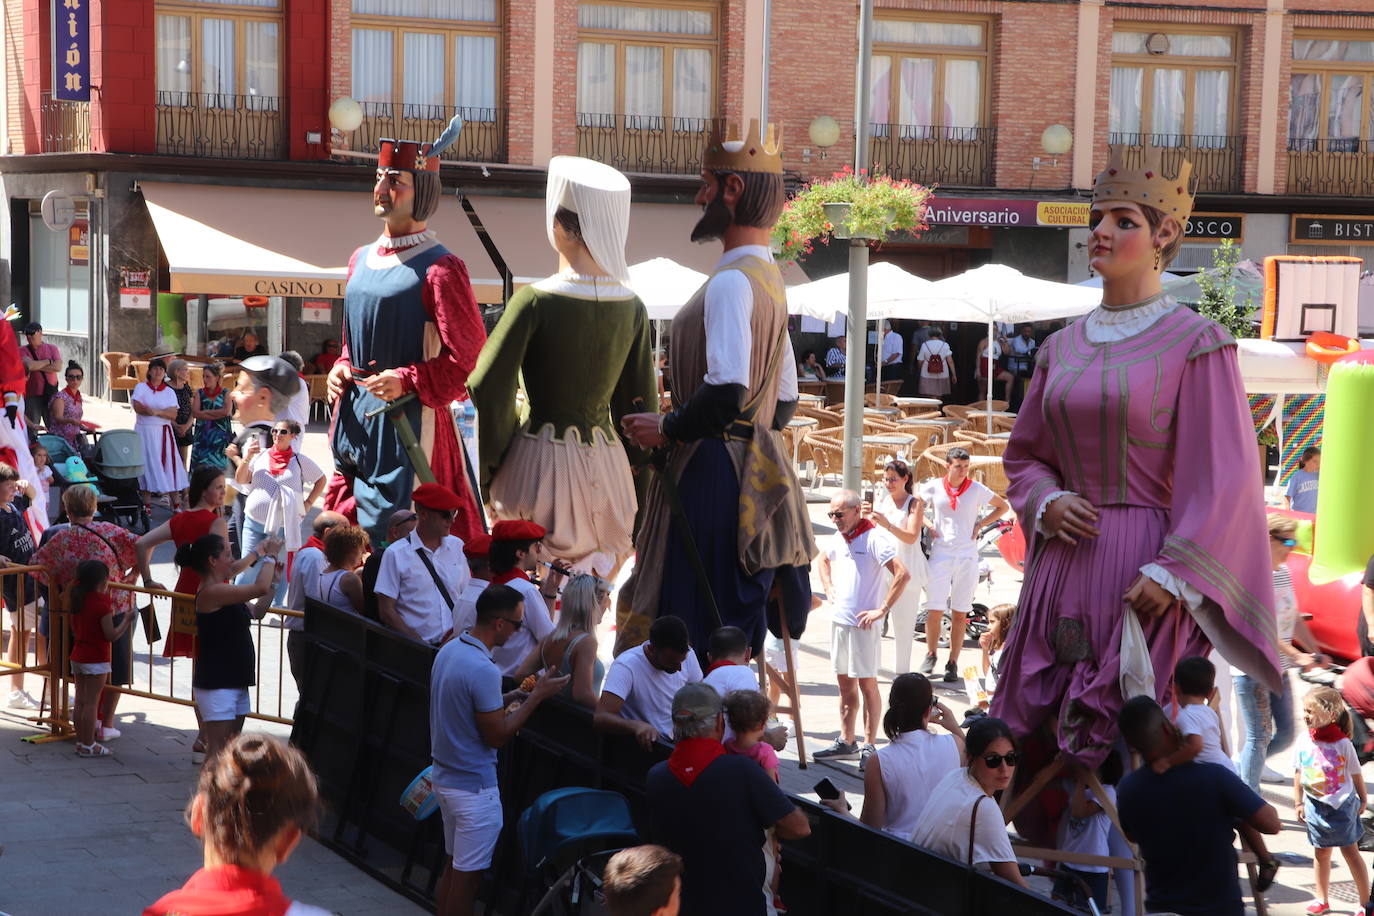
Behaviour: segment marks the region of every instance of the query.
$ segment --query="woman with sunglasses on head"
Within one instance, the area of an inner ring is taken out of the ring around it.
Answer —
[[[179,411],[177,394],[166,382],[166,364],[160,359],[152,359],[147,366],[145,380],[137,385],[131,394],[130,401],[136,417],[135,429],[139,434],[143,449],[144,471],[139,480],[146,511],[151,509],[152,497],[166,495],[179,502],[181,493],[188,485],[186,470],[178,451],[174,423]]]
[[[1007,790],[1020,759],[1010,728],[1000,719],[985,716],[970,726],[965,736],[965,766],[948,773],[934,788],[911,837],[911,842],[961,863],[987,870],[1008,881],[1025,887],[996,795]]]
[[[283,539],[289,552],[299,548],[302,520],[323,493],[327,482],[323,472],[313,460],[292,448],[302,429],[295,420],[282,418],[274,421],[270,431],[272,446],[264,450],[255,437],[248,441],[244,459],[236,470],[235,479],[241,491],[246,488],[242,549],[244,557],[254,551],[259,543],[270,534]],[[279,605],[285,596],[286,579],[281,577],[274,599]],[[238,584],[248,584],[251,573],[247,570],[238,577]]]
[[[81,387],[84,379],[84,369],[75,361],[68,361],[65,373],[66,386],[58,391],[50,399],[48,431],[62,438],[83,458],[90,453],[91,447],[84,434],[86,427],[83,421],[83,408]]]
[[[911,658],[915,628],[923,590],[929,577],[926,557],[921,547],[921,535],[924,524],[925,502],[913,493],[914,478],[908,465],[899,459],[885,465],[883,482],[886,491],[879,496],[876,505],[866,502],[863,507],[864,516],[870,519],[896,542],[899,559],[910,575],[909,581],[893,605],[891,612],[891,628],[895,649],[895,673],[902,674],[911,671]]]
[[[1297,520],[1278,513],[1269,513],[1267,517],[1275,603],[1277,635],[1275,644],[1281,665],[1281,691],[1275,692],[1256,679],[1238,669],[1232,668],[1233,682],[1245,731],[1245,737],[1238,764],[1238,774],[1253,791],[1259,792],[1267,758],[1288,748],[1294,740],[1293,697],[1290,670],[1329,666],[1331,658],[1318,652],[1310,653],[1294,645],[1315,648],[1318,644],[1298,612],[1297,600],[1286,562],[1296,543]],[[1291,783],[1291,776],[1275,774],[1281,778],[1263,781]]]

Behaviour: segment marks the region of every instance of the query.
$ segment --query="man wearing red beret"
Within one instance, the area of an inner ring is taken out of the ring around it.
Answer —
[[[531,649],[553,630],[552,611],[563,572],[551,565],[541,587],[531,581],[529,574],[537,568],[544,556],[543,539],[547,531],[538,524],[525,520],[500,520],[492,527],[489,561],[493,584],[506,584],[518,590],[524,599],[525,614],[523,627],[504,645],[493,650],[493,658],[503,675],[513,675]]]
[[[489,564],[489,554],[492,541],[491,535],[480,533],[464,542],[463,550],[468,564],[470,577],[463,593],[457,600],[454,618],[454,635],[461,634],[476,622],[476,602],[478,597],[491,583],[491,576]]]
[[[462,501],[454,492],[441,485],[431,483],[418,486],[411,495],[416,507],[417,525],[406,538],[390,545],[384,553],[376,584],[378,608],[382,623],[396,631],[433,645],[442,644],[453,632],[457,598],[462,595],[469,577],[462,540],[448,533]]]

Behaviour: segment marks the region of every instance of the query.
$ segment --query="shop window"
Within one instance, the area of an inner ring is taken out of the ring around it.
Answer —
[[[352,96],[363,104],[368,117],[414,119],[446,123],[457,108],[467,122],[497,122],[498,118],[499,81],[498,74],[500,23],[497,0],[353,0]]]
[[[1237,39],[1232,32],[1168,32],[1144,26],[1114,32],[1109,104],[1109,127],[1113,144],[1209,148],[1224,148],[1232,145]]]
[[[584,2],[579,5],[579,38],[577,70],[577,104],[579,127],[596,129],[663,130],[696,134],[704,132],[715,111],[715,86],[718,8],[713,4],[682,4],[651,6],[624,3]]]
[[[938,138],[972,140],[987,123],[990,22],[935,19],[875,18],[870,117],[874,136],[925,139]]]
[[[280,72],[281,0],[181,0],[157,3],[155,55],[159,106],[230,109],[279,110],[282,91]]]
[[[77,201],[77,222],[69,230],[53,231],[44,224],[38,209],[39,203],[35,200],[30,207],[30,226],[29,305],[30,313],[47,331],[88,335],[90,328],[90,265],[89,236],[83,227],[89,225],[85,201]]]
[[[1374,138],[1374,109],[1370,104],[1374,66],[1374,39],[1299,34],[1293,40],[1293,71],[1290,79],[1289,148],[1296,151],[1352,152],[1367,149],[1367,142]]]

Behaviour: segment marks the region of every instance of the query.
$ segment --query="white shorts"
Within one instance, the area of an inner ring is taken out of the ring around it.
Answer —
[[[233,688],[211,689],[193,688],[193,696],[200,711],[202,720],[207,722],[235,720],[246,715],[251,709],[247,688]]]
[[[955,555],[937,549],[933,551],[928,563],[929,577],[926,585],[927,611],[941,611],[950,610],[964,614],[971,610],[979,575],[979,556],[975,553]]]
[[[100,675],[108,675],[111,671],[111,662],[105,662],[87,663],[75,661],[70,662],[71,669],[74,674],[87,676]]]
[[[877,678],[882,624],[875,624],[866,629],[832,622],[831,657],[835,674],[856,678]]]
[[[476,792],[434,785],[433,790],[438,799],[444,830],[445,851],[451,856],[453,870],[463,872],[476,872],[488,869],[491,865],[495,848],[503,825],[503,811],[498,787],[492,786]]]
[[[764,653],[766,662],[781,674],[787,674],[789,670],[785,649],[782,638],[770,634],[765,638]]]
[[[13,609],[8,609],[11,616],[11,627],[27,631],[35,631],[38,624],[38,610],[36,602],[31,602],[23,606],[21,611],[17,612]]]

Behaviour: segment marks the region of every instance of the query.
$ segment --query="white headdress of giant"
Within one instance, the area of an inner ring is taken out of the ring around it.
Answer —
[[[622,173],[610,166],[581,157],[557,156],[549,162],[546,198],[546,229],[552,246],[554,215],[560,206],[578,214],[583,239],[593,259],[612,277],[622,283],[629,283],[629,274],[625,254],[631,199],[630,183]]]

